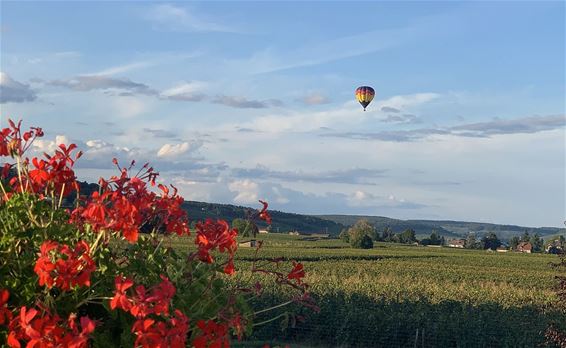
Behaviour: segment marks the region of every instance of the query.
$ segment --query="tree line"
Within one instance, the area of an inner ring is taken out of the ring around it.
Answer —
[[[428,238],[424,238],[419,241],[416,237],[415,231],[409,228],[400,233],[394,233],[390,227],[385,227],[381,232],[368,221],[364,219],[360,219],[352,226],[341,231],[339,238],[350,245],[355,248],[372,248],[374,242],[388,242],[405,244],[436,245],[441,246],[446,244],[446,239],[433,229]],[[465,239],[464,248],[470,249],[495,250],[504,245],[495,232],[488,232],[478,239],[474,233],[470,233]],[[544,252],[544,240],[537,234],[532,235],[525,231],[524,235],[512,237],[509,243],[509,247],[514,251],[520,243],[527,242],[531,243],[532,247],[532,252]],[[549,246],[549,252],[552,252],[553,248],[557,250],[564,250],[563,248],[566,244],[564,237],[560,236],[560,239],[552,242],[553,244]]]

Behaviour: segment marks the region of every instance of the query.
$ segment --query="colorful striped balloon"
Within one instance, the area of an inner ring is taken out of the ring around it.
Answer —
[[[359,103],[363,106],[365,112],[367,106],[370,104],[373,99],[375,95],[375,92],[373,88],[368,86],[361,86],[356,89],[356,98]]]

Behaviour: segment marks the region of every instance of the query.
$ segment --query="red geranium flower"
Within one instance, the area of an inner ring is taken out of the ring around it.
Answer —
[[[12,319],[12,313],[8,308],[7,309],[8,305],[7,303],[10,295],[8,290],[6,289],[1,289],[0,292],[0,325],[4,325],[2,324],[7,323]]]
[[[124,278],[120,276],[116,276],[115,281],[116,292],[114,296],[111,300],[110,305],[111,309],[119,308],[125,311],[129,311],[132,305],[126,294],[126,290],[133,286],[133,281],[129,279]]]
[[[305,273],[302,264],[297,262],[293,261],[294,268],[290,272],[287,277],[290,280],[295,279],[299,284],[301,283],[301,279],[305,277]]]
[[[90,248],[87,243],[83,241],[79,241],[74,248],[52,241],[45,241],[40,248],[40,256],[36,262],[34,269],[35,273],[39,276],[39,284],[50,288],[55,286],[64,291],[69,291],[72,287],[79,286],[90,286],[90,274],[97,268],[89,253]],[[58,258],[59,255],[64,256]]]
[[[263,204],[263,208],[262,209],[259,213],[259,218],[267,222],[268,225],[270,225],[272,221],[270,214],[267,212],[268,204],[267,202],[260,200],[258,201]]]
[[[198,327],[202,333],[195,338],[192,343],[195,348],[206,348],[210,347],[219,348],[226,348],[230,347],[230,344],[228,334],[228,326],[224,324],[215,322],[211,320],[206,321],[200,320],[196,323]]]

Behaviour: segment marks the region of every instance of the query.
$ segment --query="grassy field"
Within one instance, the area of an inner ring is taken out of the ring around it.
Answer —
[[[557,260],[556,256],[537,254],[497,253],[482,251],[397,245],[388,243],[377,243],[372,250],[355,250],[339,240],[306,241],[297,236],[269,234],[260,236],[265,242],[260,258],[283,257],[303,262],[307,273],[306,281],[312,285],[310,289],[322,310],[318,315],[304,311],[308,321],[293,328],[282,330],[276,323],[258,329],[253,338],[258,341],[276,339],[302,346],[383,347],[534,347],[544,342],[543,333],[549,322],[560,317],[552,305],[556,298],[553,289],[556,272],[548,264]],[[242,270],[235,281],[249,278],[246,269],[253,258],[253,248],[239,248],[237,267]],[[276,304],[280,297],[275,290],[260,305]],[[187,240],[170,240],[172,246],[187,248]]]

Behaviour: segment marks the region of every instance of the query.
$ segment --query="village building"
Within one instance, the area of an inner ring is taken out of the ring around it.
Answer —
[[[516,248],[516,251],[526,253],[531,253],[533,248],[531,243],[529,242],[522,242],[518,244]]]
[[[246,240],[248,241],[243,241],[239,243],[238,242],[238,246],[243,247],[256,247],[257,245],[257,241],[255,240]]]
[[[455,240],[450,240],[448,243],[448,247],[457,248],[464,248],[466,240],[464,239],[453,239]]]

